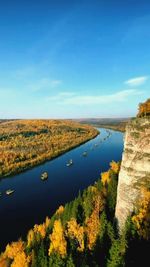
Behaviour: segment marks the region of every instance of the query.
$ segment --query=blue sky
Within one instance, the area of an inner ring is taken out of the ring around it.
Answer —
[[[135,116],[138,103],[144,101],[149,97],[150,79],[150,0],[138,0],[78,0],[74,1],[66,0],[29,0],[25,0],[19,1],[6,0],[1,2],[0,7],[0,118],[75,118],[98,117],[122,117]]]

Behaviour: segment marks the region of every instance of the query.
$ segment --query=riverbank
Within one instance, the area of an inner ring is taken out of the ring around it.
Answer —
[[[118,173],[120,164],[113,162],[111,164],[109,179],[110,186],[106,188],[104,183],[100,181],[100,177],[93,185],[90,186],[77,196],[75,200],[65,205],[60,205],[50,219],[48,215],[40,225],[35,224],[33,228],[29,230],[24,241],[20,240],[7,245],[5,252],[0,255],[0,265],[9,266],[14,264],[18,267],[20,262],[25,266],[41,266],[45,267],[52,266],[81,266],[85,266],[85,262],[92,266],[96,266],[96,263],[104,262],[106,252],[101,253],[100,254],[101,259],[100,260],[98,253],[96,258],[94,253],[90,253],[91,250],[95,252],[95,247],[101,252],[101,248],[103,248],[105,241],[104,237],[107,232],[100,229],[105,229],[106,224],[110,224],[105,214],[105,221],[103,215],[106,210],[106,206],[114,212],[115,199],[112,199],[112,195],[116,194]],[[98,237],[104,240],[99,247],[96,245]],[[115,188],[113,183],[112,179],[115,180]],[[89,257],[90,254],[94,254],[92,258]],[[110,243],[107,253],[108,254],[110,247]],[[84,260],[82,259],[85,252]],[[72,263],[70,265],[70,258]],[[110,203],[109,199],[111,200],[111,205]],[[103,262],[102,260],[103,255]]]
[[[21,167],[20,169],[13,171],[10,173],[8,173],[3,176],[0,175],[0,179],[7,177],[10,177],[26,171],[38,166],[40,166],[40,165],[49,161],[51,161],[70,151],[75,148],[79,147],[84,144],[98,136],[100,133],[101,132],[97,132],[96,134],[92,136],[92,138],[85,139],[85,140],[77,144],[73,145],[68,148],[65,149],[61,151],[59,151],[59,153],[50,157],[48,157],[45,159],[41,159],[41,161],[35,162],[35,164],[28,162],[28,166]]]
[[[45,120],[31,121],[19,120],[21,121],[13,121],[1,124],[0,131],[1,148],[0,157],[1,155],[0,163],[1,167],[0,172],[0,178],[7,177],[25,171],[52,159],[56,158],[65,153],[76,147],[77,147],[94,138],[99,134],[98,130],[91,126],[85,125],[84,126],[74,122],[68,121]]]
[[[13,240],[18,240],[21,235],[24,239],[28,230],[33,227],[35,223],[41,224],[47,215],[51,216],[60,204],[64,204],[72,200],[77,196],[79,191],[83,191],[87,186],[95,182],[95,181],[99,176],[101,172],[105,172],[109,166],[109,162],[113,159],[117,161],[121,160],[123,145],[122,133],[111,131],[111,136],[107,139],[108,133],[105,129],[98,129],[101,133],[96,137],[50,161],[45,162],[19,174],[1,179],[0,186],[0,191],[2,194],[0,198],[0,215],[1,219],[0,238],[0,250],[3,250],[7,243],[11,242]],[[45,170],[48,174],[48,179],[44,182],[40,179],[41,175]],[[4,193],[9,189],[15,190],[13,194],[9,196]],[[65,165],[71,159],[73,160],[73,164],[70,168]],[[88,156],[84,157],[83,154],[86,150]]]
[[[116,131],[118,131],[124,133],[125,131],[126,125],[127,123],[122,124],[124,125],[97,125],[97,127],[102,127],[106,129],[110,129]]]
[[[0,250],[3,250],[7,243],[11,242],[13,240],[17,240],[21,235],[24,239],[28,230],[33,227],[35,223],[41,224],[47,215],[52,216],[52,215],[59,205],[64,204],[72,200],[77,196],[79,191],[83,191],[87,186],[95,182],[97,177],[99,177],[100,172],[105,172],[109,166],[109,162],[113,159],[117,161],[121,160],[123,145],[123,138],[122,133],[111,131],[111,136],[107,138],[108,134],[107,130],[100,128],[100,134],[96,137],[50,161],[45,162],[30,169],[13,176],[2,179],[0,183],[0,190],[1,194],[0,201],[0,215],[1,219],[0,238],[0,243],[1,245]],[[44,182],[40,179],[41,175],[45,170],[48,174],[48,179]],[[15,190],[13,194],[9,196],[4,193],[9,189]],[[71,159],[73,160],[73,165],[69,167],[66,166],[67,162]],[[87,156],[82,156],[85,151],[87,152]]]
[[[83,124],[87,124],[92,126],[95,127],[110,129],[117,131],[124,132],[125,132],[125,129],[128,122],[131,118],[100,118],[94,119],[95,118],[91,119],[82,119],[74,120]]]

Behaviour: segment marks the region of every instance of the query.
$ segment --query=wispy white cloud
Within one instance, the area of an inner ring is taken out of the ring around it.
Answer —
[[[64,97],[68,97],[75,96],[77,94],[75,92],[71,92],[65,91],[66,92],[61,92],[59,95],[59,96]]]
[[[48,101],[54,101],[58,104],[65,105],[74,105],[79,106],[77,105],[83,106],[102,104],[106,104],[123,102],[127,100],[128,100],[129,97],[133,96],[137,96],[142,94],[143,92],[136,89],[131,89],[129,90],[124,90],[117,92],[113,94],[103,95],[84,95],[86,96],[76,94],[73,92],[68,92],[60,93],[54,96],[48,97],[45,99]]]
[[[50,82],[52,87],[56,87],[61,84],[62,84],[62,80],[51,80],[51,82]]]
[[[62,81],[60,80],[52,80],[47,78],[43,78],[35,82],[28,85],[28,88],[32,90],[33,91],[39,91],[43,89],[55,88],[56,87],[62,84]]]
[[[51,102],[55,101],[56,103],[61,104],[68,99],[72,98],[76,96],[76,93],[75,92],[63,91],[65,92],[61,92],[57,94],[52,96],[48,96],[44,98],[46,102],[52,101]]]
[[[139,86],[143,84],[147,81],[149,77],[147,76],[139,76],[141,77],[136,77],[128,80],[124,82],[126,83],[125,84],[129,85],[130,86]]]
[[[11,76],[16,79],[22,79],[30,76],[34,74],[35,72],[36,71],[34,66],[29,66],[24,68],[18,69],[11,71]]]

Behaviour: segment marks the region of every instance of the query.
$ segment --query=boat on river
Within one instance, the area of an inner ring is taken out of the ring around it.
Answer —
[[[42,173],[41,178],[41,180],[45,180],[48,179],[48,174],[49,173],[46,172]]]
[[[85,152],[87,151],[83,152],[83,154],[82,154],[84,157],[87,156],[87,152]]]
[[[93,145],[96,147],[99,145],[97,143]]]
[[[113,158],[116,161],[121,160],[123,148],[123,133],[113,131],[112,137],[107,141],[108,145],[104,145],[102,140],[106,134],[106,130],[101,129],[101,147],[95,148],[94,144],[99,142],[100,137],[98,136],[94,139],[70,151],[51,161],[48,161],[31,169],[21,173],[19,175],[15,174],[12,178],[1,179],[0,184],[0,191],[2,195],[0,198],[0,203],[1,213],[7,210],[7,221],[5,216],[1,216],[1,230],[7,234],[5,235],[1,235],[1,246],[4,247],[13,240],[11,239],[12,231],[12,227],[10,227],[10,221],[13,220],[13,239],[17,240],[18,234],[23,236],[26,231],[28,221],[29,225],[32,225],[35,218],[38,218],[39,221],[43,221],[43,214],[48,214],[52,216],[54,210],[56,210],[60,203],[63,203],[67,201],[71,201],[79,190],[86,188],[87,184],[93,184],[99,173],[104,171],[108,167],[109,163]],[[41,176],[45,171],[48,172],[48,180],[41,180]],[[74,164],[69,167],[65,166],[71,158]],[[6,192],[7,189],[14,189],[14,193],[7,195]],[[20,217],[24,223],[18,223],[15,217],[18,218]],[[87,157],[83,157],[82,154],[85,150],[88,153]],[[47,204],[47,199],[50,199],[51,205]],[[14,212],[10,212],[11,209]],[[58,184],[60,188],[58,189]]]
[[[71,158],[66,165],[68,167],[72,165],[73,164],[73,160]]]
[[[6,190],[6,194],[9,195],[13,193],[15,191],[11,189],[7,189],[9,190]]]

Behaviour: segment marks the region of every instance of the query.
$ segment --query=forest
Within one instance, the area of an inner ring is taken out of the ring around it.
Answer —
[[[81,123],[82,124],[88,124],[93,126],[94,127],[98,127],[110,129],[122,132],[125,132],[125,129],[127,124],[129,120],[129,118],[95,118],[91,119],[81,119],[75,120]]]
[[[99,132],[91,126],[78,124],[80,123],[67,120],[14,120],[10,121],[5,121],[0,123],[0,178],[12,174],[17,173],[41,163],[47,160],[54,158],[67,151],[95,137]]]
[[[148,258],[148,253],[150,245],[150,192],[149,188],[141,188],[141,197],[133,213],[127,220],[124,231],[119,234],[116,220],[114,215],[116,202],[117,191],[118,175],[121,163],[112,161],[108,171],[101,173],[99,179],[92,185],[83,191],[79,193],[75,200],[63,206],[59,206],[52,218],[46,217],[45,222],[30,229],[25,240],[20,239],[7,245],[5,251],[0,256],[0,266],[3,267],[66,267],[96,267],[100,266],[104,267],[139,266],[139,263],[144,264]]]

